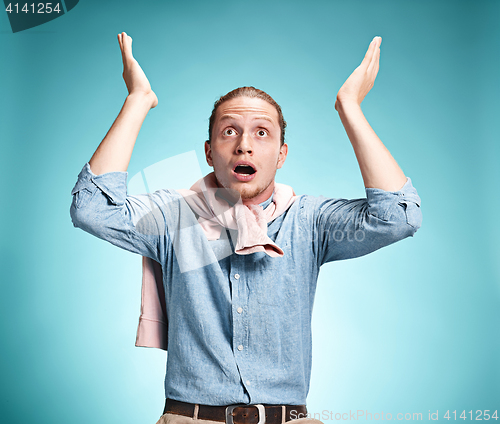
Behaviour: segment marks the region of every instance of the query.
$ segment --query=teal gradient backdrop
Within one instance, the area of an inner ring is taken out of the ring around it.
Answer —
[[[500,86],[498,79],[500,38],[498,1],[188,1],[111,1],[81,0],[71,13],[35,28],[12,35],[5,12],[0,14],[0,176],[2,233],[1,242],[1,359],[0,416],[4,423],[156,423],[163,406],[164,351],[133,347],[140,306],[141,258],[73,228],[69,215],[70,193],[79,171],[101,141],[121,108],[126,92],[116,34],[124,30],[134,38],[134,54],[145,71],[160,102],[145,120],[129,168],[129,178],[160,160],[195,150],[204,174],[210,170],[202,158],[209,116],[215,98],[238,86],[253,85],[269,92],[281,105],[289,125],[287,133],[290,154],[277,179],[292,186],[296,193],[350,198],[365,197],[363,182],[350,144],[334,108],[335,94],[360,61],[374,35],[382,35],[381,66],[375,85],[362,106],[372,126],[414,184],[422,198],[423,226],[413,237],[362,258],[327,264],[320,275],[313,319],[313,372],[308,404],[309,412],[363,410],[373,413],[422,413],[426,422],[430,412],[500,409],[500,362],[499,171],[498,122]]]

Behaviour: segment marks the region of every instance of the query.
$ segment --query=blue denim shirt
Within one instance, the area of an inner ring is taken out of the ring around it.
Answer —
[[[284,404],[297,405],[306,403],[311,371],[311,318],[318,274],[321,265],[327,262],[361,256],[414,234],[421,225],[420,199],[409,178],[401,190],[395,192],[366,188],[366,198],[350,200],[301,195],[286,212],[268,224],[268,236],[284,250],[284,256],[273,258],[261,252],[248,255],[238,255],[233,252],[229,231],[223,232],[220,240],[208,241],[189,206],[176,191],[164,189],[150,194],[134,196],[127,195],[127,172],[112,172],[96,176],[86,163],[72,191],[73,199],[70,211],[74,226],[127,250],[154,259],[162,265],[169,327],[165,397],[186,402],[213,405],[224,405],[240,403]],[[272,200],[272,196],[260,205],[266,207]]]

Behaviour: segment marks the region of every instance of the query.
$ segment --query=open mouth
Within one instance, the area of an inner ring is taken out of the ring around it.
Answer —
[[[252,166],[248,165],[239,165],[235,167],[234,172],[238,174],[246,175],[250,175],[255,173],[256,171]]]
[[[238,181],[244,182],[248,182],[254,179],[257,171],[253,164],[249,162],[243,161],[239,161],[233,169],[233,174]]]

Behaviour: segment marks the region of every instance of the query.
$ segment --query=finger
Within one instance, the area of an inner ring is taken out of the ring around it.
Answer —
[[[376,47],[375,38],[371,41],[371,42],[367,51],[362,62],[361,61],[361,65],[368,66],[370,62]]]
[[[381,50],[380,47],[381,45],[382,39],[383,38],[379,37],[378,45],[376,50],[375,61],[375,74],[378,72],[380,59]]]
[[[376,77],[379,69],[379,67],[380,49],[378,49],[375,56],[373,63],[369,66],[368,71],[374,81]]]
[[[118,35],[120,47],[120,48],[123,52],[124,46],[124,40],[123,33]]]
[[[375,47],[371,58],[368,67],[368,71],[370,72],[374,70],[375,70],[376,73],[378,71],[378,67],[380,55],[380,49],[381,39],[380,37],[376,37],[375,39],[374,37],[375,43]]]
[[[124,33],[122,33],[118,35],[118,38],[119,42],[122,58],[122,60],[125,66],[126,56],[124,50],[125,49],[124,42]]]
[[[373,41],[372,39],[373,46],[370,59],[370,63],[373,63],[374,60],[377,52],[379,49],[379,37],[374,37]]]
[[[122,34],[118,34],[118,41],[120,44],[120,48],[122,52],[122,56],[123,60],[127,59],[132,55],[132,51],[130,46],[130,42],[128,41],[129,37],[131,39],[125,32],[120,33]]]
[[[126,58],[130,60],[131,59],[133,59],[132,48],[132,38],[124,33],[124,53]]]

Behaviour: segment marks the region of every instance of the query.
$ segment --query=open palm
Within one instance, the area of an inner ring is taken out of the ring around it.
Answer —
[[[158,101],[157,97],[153,91],[149,82],[144,72],[132,54],[132,38],[124,32],[118,35],[118,40],[122,54],[123,66],[123,77],[127,87],[129,94],[138,93],[146,94],[151,100],[151,108],[157,107]]]
[[[373,86],[379,69],[380,47],[382,41],[381,37],[375,37],[370,44],[368,49],[362,62],[354,71],[345,82],[337,94],[337,99],[334,107],[338,110],[338,102],[356,102],[359,106]]]

